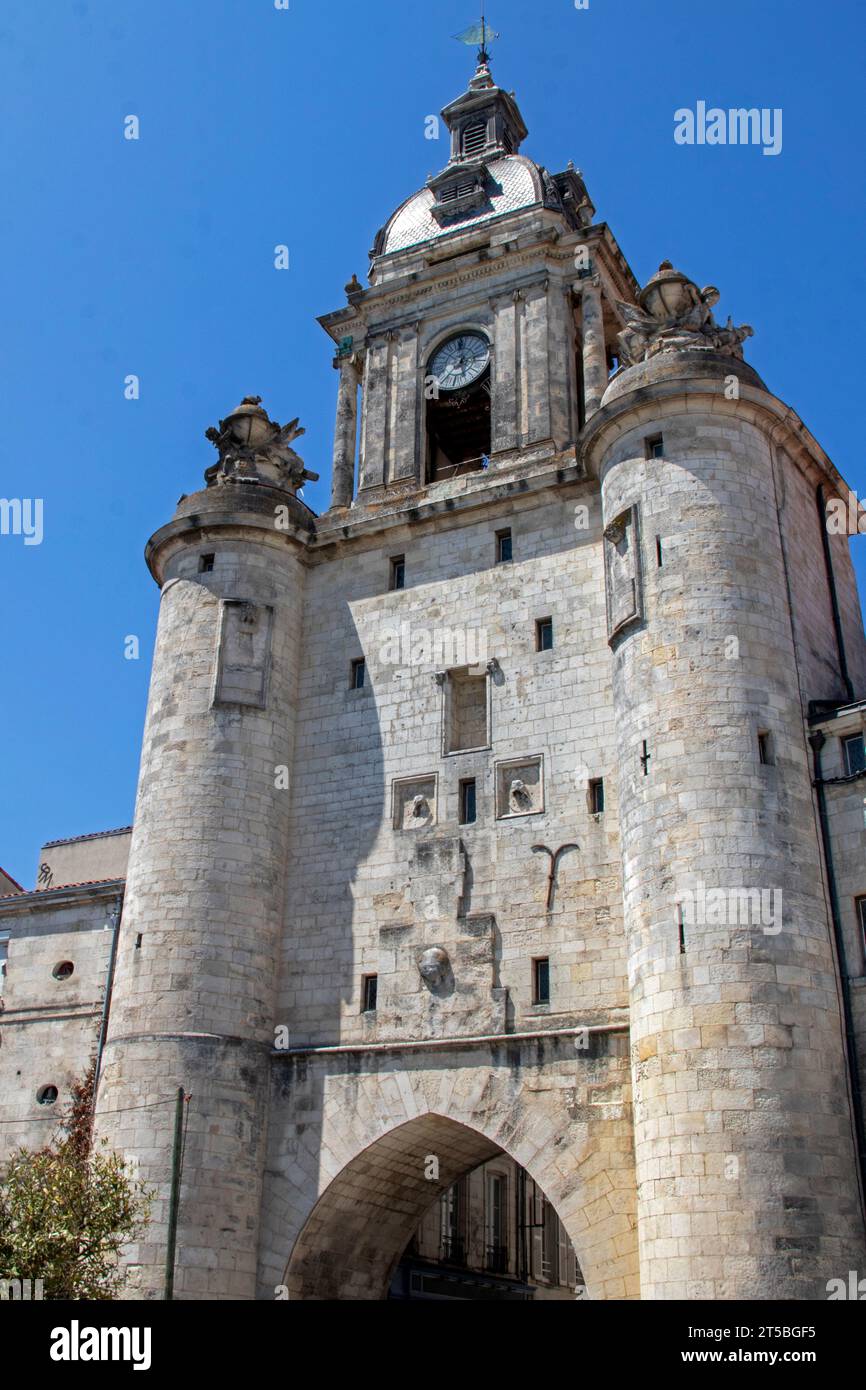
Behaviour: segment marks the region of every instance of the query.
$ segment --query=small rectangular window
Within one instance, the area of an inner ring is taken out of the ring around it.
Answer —
[[[533,961],[533,1004],[545,1004],[550,1002],[550,981],[549,958],[538,958]]]
[[[772,765],[774,761],[771,735],[769,731],[759,731],[757,736],[758,738],[758,744],[759,760],[762,765]]]
[[[545,651],[553,648],[553,622],[551,617],[536,620],[536,651]]]
[[[205,573],[212,572],[214,568],[215,554],[204,554],[199,557],[199,564],[198,568],[200,573]]]
[[[377,987],[378,977],[374,974],[362,976],[362,1008],[363,1012],[372,1012],[377,1010]]]
[[[8,949],[10,934],[8,931],[0,933],[0,994],[2,994],[4,981],[7,973]]]
[[[473,824],[476,820],[476,779],[465,779],[460,782],[460,824]]]
[[[513,557],[512,540],[512,533],[510,529],[506,529],[496,533],[496,559],[497,563],[504,563],[511,562]]]
[[[864,739],[862,733],[842,739],[843,744],[845,775],[851,776],[862,771],[866,770],[866,748],[864,748]]]
[[[589,784],[589,792],[590,810],[592,814],[598,815],[603,814],[605,808],[604,797],[604,783],[602,778],[597,779],[592,779]]]
[[[390,582],[389,586],[392,591],[405,589],[405,556],[400,555],[391,558],[390,563]]]
[[[664,443],[662,434],[658,434],[647,438],[645,442],[646,454],[646,459],[658,459],[664,457]]]
[[[352,661],[351,670],[350,688],[356,690],[364,689],[366,677],[366,663],[364,658],[357,658]]]

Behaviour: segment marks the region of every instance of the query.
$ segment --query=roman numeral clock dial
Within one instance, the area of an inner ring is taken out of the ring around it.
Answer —
[[[431,363],[431,373],[436,378],[440,391],[452,391],[467,387],[479,379],[489,364],[490,350],[488,342],[479,334],[464,333],[449,339],[438,349]]]

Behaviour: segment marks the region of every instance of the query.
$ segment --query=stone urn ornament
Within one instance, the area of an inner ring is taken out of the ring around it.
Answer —
[[[670,261],[662,261],[658,271],[638,294],[638,307],[619,300],[617,304],[626,326],[618,336],[620,363],[626,367],[645,361],[660,352],[690,349],[718,351],[741,360],[743,356],[742,342],[754,334],[750,325],[735,327],[730,317],[723,328],[716,321],[711,311],[720,298],[720,291],[712,285],[699,289],[696,283],[674,268]]]
[[[218,462],[205,471],[205,480],[208,487],[242,483],[265,484],[294,494],[307,481],[318,481],[319,475],[308,470],[290,445],[306,431],[299,426],[297,417],[284,427],[270,419],[261,405],[261,396],[246,396],[241,404],[215,427],[208,428],[204,433],[218,451]]]

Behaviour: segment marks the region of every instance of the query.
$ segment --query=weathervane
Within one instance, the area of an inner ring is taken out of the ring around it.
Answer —
[[[480,44],[478,57],[479,64],[486,63],[489,59],[486,45],[500,38],[500,34],[491,29],[486,20],[482,3],[481,20],[480,24],[474,24],[453,38],[469,46]]]

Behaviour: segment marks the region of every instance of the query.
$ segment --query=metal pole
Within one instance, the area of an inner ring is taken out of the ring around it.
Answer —
[[[172,1160],[172,1170],[167,1241],[164,1301],[173,1301],[177,1227],[182,1159],[183,1126],[185,1093],[183,1087],[179,1087],[177,1095]]]
[[[95,1110],[108,1025],[115,973],[118,940],[124,894],[120,893],[112,915],[112,933],[98,1044],[94,1079],[92,1105]]]

